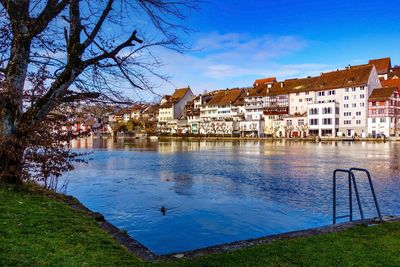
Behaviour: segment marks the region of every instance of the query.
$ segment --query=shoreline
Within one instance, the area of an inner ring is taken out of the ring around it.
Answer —
[[[259,238],[248,239],[230,242],[202,248],[159,255],[152,251],[126,232],[108,221],[102,214],[91,210],[79,201],[76,197],[56,192],[50,191],[50,197],[55,194],[56,198],[76,211],[81,212],[86,216],[95,220],[100,227],[122,246],[126,248],[131,253],[136,257],[146,262],[169,261],[180,259],[193,259],[198,257],[224,253],[255,246],[263,244],[268,244],[275,241],[288,240],[307,237],[317,236],[330,233],[337,233],[362,225],[377,225],[388,222],[400,222],[400,217],[396,216],[386,216],[385,222],[380,222],[375,218],[371,219],[359,220],[327,225],[319,227],[263,236]]]

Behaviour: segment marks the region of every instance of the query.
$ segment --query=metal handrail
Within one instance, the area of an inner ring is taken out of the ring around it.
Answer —
[[[357,185],[354,174],[352,171],[343,169],[336,169],[333,173],[333,224],[336,224],[336,220],[342,218],[346,218],[348,217],[352,222],[353,220],[353,213],[352,192],[352,184],[353,184],[358,204],[358,206],[360,214],[362,220],[364,220],[364,215],[361,204],[358,190]],[[348,215],[340,216],[336,216],[336,193],[337,173],[347,173],[348,175],[349,201],[349,213]]]
[[[355,176],[354,173],[354,171],[365,172],[367,175],[370,187],[373,197],[374,201],[378,216],[380,220],[381,221],[382,221],[382,217],[380,209],[375,192],[370,173],[367,169],[359,168],[351,168],[350,171],[351,172],[353,173],[353,176]]]

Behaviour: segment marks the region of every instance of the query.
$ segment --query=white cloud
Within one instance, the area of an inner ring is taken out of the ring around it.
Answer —
[[[157,91],[162,94],[171,93],[174,87],[178,87],[190,85],[193,90],[198,93],[208,90],[247,86],[251,86],[254,80],[258,78],[275,76],[279,79],[283,79],[297,77],[305,77],[311,75],[317,75],[321,72],[332,68],[326,65],[315,63],[293,64],[282,64],[281,62],[291,56],[296,55],[308,46],[308,42],[302,38],[297,36],[280,36],[266,35],[254,37],[247,34],[237,33],[220,34],[215,32],[213,33],[199,35],[197,40],[194,44],[194,52],[182,55],[171,51],[162,49],[157,52],[157,57],[166,65],[159,70],[172,75],[171,84],[166,84],[165,88],[161,88]]]

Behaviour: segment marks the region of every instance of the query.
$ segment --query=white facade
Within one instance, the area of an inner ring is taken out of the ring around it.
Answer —
[[[245,136],[258,137],[263,133],[264,129],[264,121],[262,120],[257,120],[259,121],[252,120],[254,121],[241,121],[240,124],[240,132],[242,136]]]
[[[301,92],[293,93],[289,94],[289,113],[290,115],[299,114],[303,114],[307,112],[307,105],[310,104],[315,103],[316,99],[316,92],[314,91],[308,91],[306,92]]]
[[[283,119],[284,123],[283,122],[286,134],[286,137],[304,137],[308,136],[308,125],[307,116],[288,116]]]
[[[327,103],[317,103],[308,105],[308,130],[310,135],[327,136],[332,137],[336,137],[339,130],[339,124],[340,112],[339,103],[333,102],[329,102]]]
[[[346,136],[351,137],[357,134],[359,136],[365,136],[368,129],[368,98],[373,89],[381,87],[381,85],[375,68],[373,67],[369,77],[368,84],[358,86],[343,88],[339,88],[321,91],[316,92],[316,99],[315,103],[331,103],[335,102],[339,104],[340,111],[339,122],[339,131],[345,134]]]
[[[368,134],[369,134],[374,137],[375,136],[379,134],[380,135],[390,136],[392,131],[390,130],[392,129],[394,124],[393,121],[394,118],[386,117],[376,117],[372,118],[368,118]]]

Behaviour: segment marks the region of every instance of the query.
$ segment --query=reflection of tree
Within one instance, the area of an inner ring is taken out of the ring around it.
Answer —
[[[194,182],[192,177],[188,175],[179,175],[174,177],[173,176],[174,185],[172,188],[175,192],[176,194],[181,195],[192,195],[191,190],[193,186]]]

